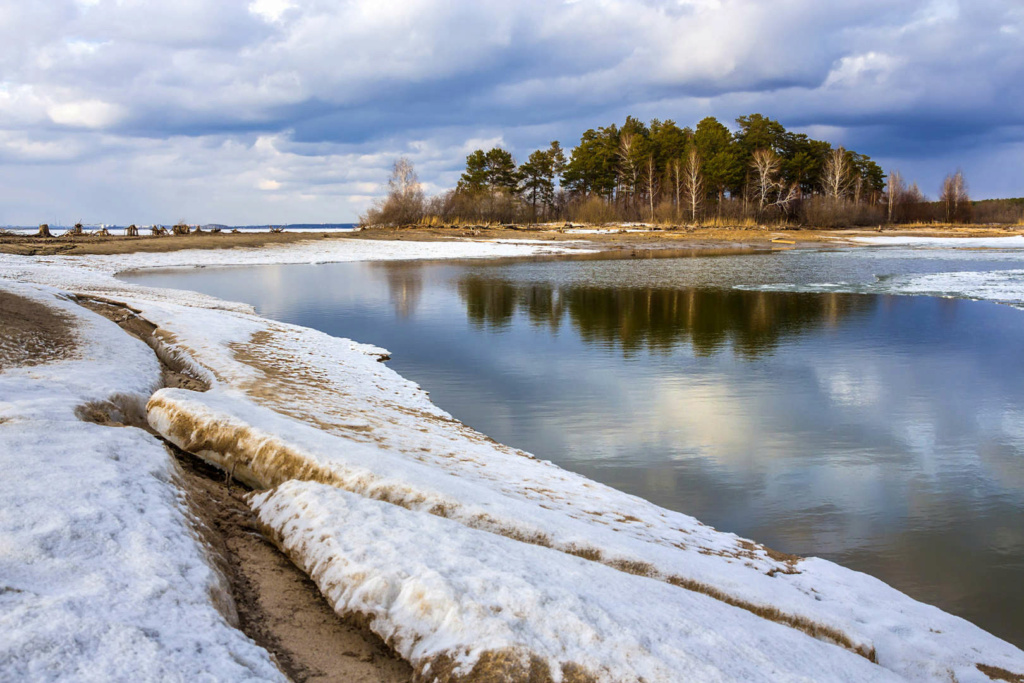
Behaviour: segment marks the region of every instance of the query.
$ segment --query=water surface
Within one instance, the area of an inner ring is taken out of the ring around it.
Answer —
[[[1024,645],[1024,449],[1024,311],[995,303],[848,291],[880,292],[887,281],[950,272],[1013,273],[1022,259],[997,252],[922,254],[897,249],[713,256],[681,254],[669,259],[348,264],[262,267],[139,274],[129,278],[141,284],[191,289],[252,304],[264,315],[385,347],[394,354],[389,366],[429,390],[434,402],[477,430],[575,471],[786,552],[821,556],[872,574],[922,600],[937,604],[1019,645]]]

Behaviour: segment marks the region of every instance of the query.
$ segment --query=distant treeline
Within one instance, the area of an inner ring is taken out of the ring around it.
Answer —
[[[629,116],[623,124],[587,130],[567,155],[558,141],[534,152],[520,165],[506,149],[476,150],[467,157],[465,169],[456,187],[435,197],[425,197],[409,159],[396,160],[388,191],[360,220],[367,225],[570,222],[605,223],[638,221],[694,225],[794,224],[821,227],[921,222],[968,223],[1024,223],[1024,200],[971,201],[962,171],[950,173],[938,189],[938,201],[930,201],[916,183],[908,183],[897,169],[886,172],[868,156],[787,130],[777,121],[758,114],[738,117],[736,133],[711,116],[691,128],[656,119],[647,124]]]

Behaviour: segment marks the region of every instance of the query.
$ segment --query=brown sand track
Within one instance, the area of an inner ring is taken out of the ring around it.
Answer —
[[[72,356],[77,348],[73,320],[56,309],[33,300],[0,289],[0,371],[17,366],[38,365],[56,361]]]

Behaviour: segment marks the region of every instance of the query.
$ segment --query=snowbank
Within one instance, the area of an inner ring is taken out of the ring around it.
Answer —
[[[47,289],[2,283],[0,288],[62,312],[79,341],[68,357],[48,364],[4,369],[0,374],[0,516],[0,671],[4,680],[284,680],[267,653],[230,624],[234,616],[231,599],[197,539],[174,484],[174,465],[161,443],[140,429],[103,426],[78,419],[80,406],[115,400],[104,409],[112,415],[143,403],[160,381],[160,368],[152,351],[110,322]]]
[[[251,496],[252,506],[279,545],[311,576],[339,613],[365,615],[371,627],[428,679],[475,681],[597,680],[624,683],[632,681],[896,681],[899,677],[850,652],[821,643],[705,596],[545,548],[523,544],[424,513],[412,512],[319,484],[291,481],[272,491]]]

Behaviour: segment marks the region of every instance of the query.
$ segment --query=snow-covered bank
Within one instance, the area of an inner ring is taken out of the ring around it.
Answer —
[[[803,636],[798,632],[728,606],[716,600],[657,581],[623,573],[594,562],[476,530],[436,516],[374,501],[321,484],[291,481],[272,491],[253,495],[253,506],[278,543],[307,571],[339,612],[369,615],[372,627],[425,676],[440,676],[450,667],[453,679],[518,681],[547,680],[560,674],[569,680],[646,681],[700,680],[785,681],[895,681],[901,678],[861,657]]]
[[[59,284],[67,290],[100,293],[129,303],[160,328],[161,339],[200,366],[213,387],[206,393],[160,390],[150,402],[149,421],[166,437],[260,487],[282,485],[275,491],[252,499],[283,546],[310,571],[342,612],[360,611],[352,600],[374,587],[391,586],[363,613],[378,631],[410,642],[407,657],[471,667],[486,648],[514,651],[546,661],[554,679],[565,661],[589,668],[599,680],[620,680],[624,666],[664,681],[704,677],[747,678],[758,665],[766,678],[798,675],[819,680],[865,678],[988,680],[977,665],[1024,673],[1024,653],[964,621],[913,600],[874,579],[821,560],[791,558],[570,473],[473,432],[430,403],[425,393],[377,361],[383,350],[260,318],[245,307],[194,295],[133,287],[112,279],[113,270],[135,265],[133,260],[86,257],[0,261],[0,274]],[[521,255],[536,248],[525,245],[374,243],[356,243],[353,253],[333,253],[330,260],[455,255]],[[435,586],[444,595],[466,594],[425,615],[411,608],[417,586]],[[283,250],[291,262],[314,262],[316,248]],[[180,255],[139,255],[153,267],[181,262]],[[207,265],[234,263],[235,254],[200,254]],[[505,639],[476,644],[470,633],[498,634]],[[392,564],[406,573],[391,583]],[[323,580],[315,567],[331,565]],[[347,571],[345,560],[365,569]]]
[[[137,428],[103,426],[79,419],[80,407],[118,397],[118,404],[143,403],[160,381],[160,367],[151,349],[123,333],[116,325],[71,302],[51,289],[0,282],[0,291],[55,310],[66,319],[76,341],[63,357],[41,365],[14,367],[0,365],[0,587],[0,677],[6,680],[284,680],[268,654],[230,624],[234,612],[229,594],[198,541],[173,482],[175,467],[161,442]]]

